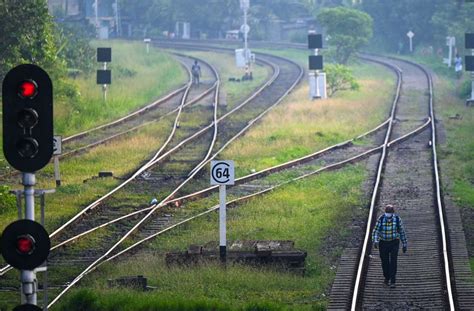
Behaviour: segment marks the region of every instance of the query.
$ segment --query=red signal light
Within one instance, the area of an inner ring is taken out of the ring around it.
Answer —
[[[19,88],[18,93],[20,97],[25,98],[30,98],[30,99],[36,96],[37,92],[37,85],[35,81],[31,80],[27,80],[22,82],[21,81]]]
[[[19,253],[23,255],[31,254],[32,253],[34,249],[35,243],[34,238],[29,235],[18,236],[16,243],[16,248]]]

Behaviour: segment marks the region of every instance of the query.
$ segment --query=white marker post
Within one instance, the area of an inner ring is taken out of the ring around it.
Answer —
[[[56,182],[56,186],[59,187],[61,184],[60,174],[59,165],[59,157],[62,153],[62,136],[54,136],[53,141],[53,146],[54,166],[54,173]]]
[[[149,48],[151,40],[150,38],[145,38],[144,41],[146,44],[146,49],[148,55],[149,53]]]
[[[415,35],[411,30],[407,33],[407,35],[409,39],[410,48],[410,52],[413,52],[413,40],[412,40]]]
[[[219,248],[221,261],[225,263],[226,261],[226,247],[227,243],[226,238],[226,185],[234,185],[235,176],[234,175],[234,161],[211,161],[211,165],[210,180],[211,185],[219,185],[219,198],[220,202],[219,209]]]

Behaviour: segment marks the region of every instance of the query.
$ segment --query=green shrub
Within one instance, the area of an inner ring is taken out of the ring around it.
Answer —
[[[334,95],[337,91],[348,90],[359,90],[359,85],[356,80],[351,70],[347,67],[343,65],[339,64],[329,64],[325,66],[325,70],[327,78],[328,96],[330,97]]]
[[[471,92],[471,81],[467,80],[462,83],[462,84],[459,91],[459,97],[463,99],[470,98]]]
[[[0,214],[2,214],[6,213],[10,211],[14,211],[16,208],[16,200],[15,196],[9,193],[9,187],[7,186],[2,185],[1,187],[0,185]]]

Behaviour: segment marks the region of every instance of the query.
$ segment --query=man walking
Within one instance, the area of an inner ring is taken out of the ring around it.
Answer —
[[[372,239],[374,248],[379,249],[380,256],[382,263],[383,274],[385,279],[384,284],[388,286],[390,281],[390,287],[395,288],[397,268],[397,261],[400,239],[402,243],[403,253],[407,252],[407,240],[405,230],[401,219],[395,212],[393,205],[386,205],[384,214],[379,217],[372,233]]]
[[[200,65],[199,65],[197,60],[195,60],[193,65],[191,69],[193,81],[193,84],[198,85],[200,84],[201,69]]]

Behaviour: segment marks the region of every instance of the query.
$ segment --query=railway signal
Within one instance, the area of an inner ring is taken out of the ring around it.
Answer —
[[[48,234],[42,225],[34,221],[25,219],[14,222],[7,226],[3,232],[1,239],[0,238],[1,243],[0,247],[1,253],[7,263],[15,268],[25,270],[33,270],[43,263],[47,258],[49,254],[51,244]]]
[[[14,168],[23,172],[34,172],[42,168],[50,161],[53,151],[53,98],[52,83],[47,73],[37,65],[25,64],[16,67],[9,71],[5,77],[2,88],[3,104],[3,147],[6,160]]]
[[[323,56],[319,54],[319,49],[322,49],[323,45],[322,34],[316,34],[313,30],[308,33],[308,49],[314,49],[314,55],[310,55],[308,59],[310,74],[309,72],[310,95],[310,99],[319,98],[326,98],[326,77],[325,73],[318,72],[323,69]]]
[[[99,70],[97,70],[97,84],[102,86],[103,93],[103,97],[104,101],[106,101],[107,95],[107,85],[111,84],[111,71],[107,69],[107,63],[112,61],[112,52],[111,48],[97,48],[97,62],[102,62],[103,64],[103,69]]]
[[[465,70],[471,72],[471,98],[466,100],[466,105],[470,105],[474,103],[474,33],[466,33],[465,36],[465,48],[467,49],[471,49],[471,55],[466,55],[465,58]]]
[[[53,92],[51,80],[46,72],[38,66],[30,64],[23,64],[12,69],[5,76],[2,87],[3,103],[3,146],[5,158],[11,166],[22,172],[22,182],[24,186],[25,206],[25,219],[14,222],[5,229],[0,240],[0,251],[6,262],[12,266],[21,270],[21,293],[26,305],[19,306],[14,310],[38,310],[34,306],[37,302],[37,282],[35,269],[46,260],[50,249],[50,242],[48,234],[42,226],[35,222],[34,200],[35,172],[49,163],[53,153]]]

